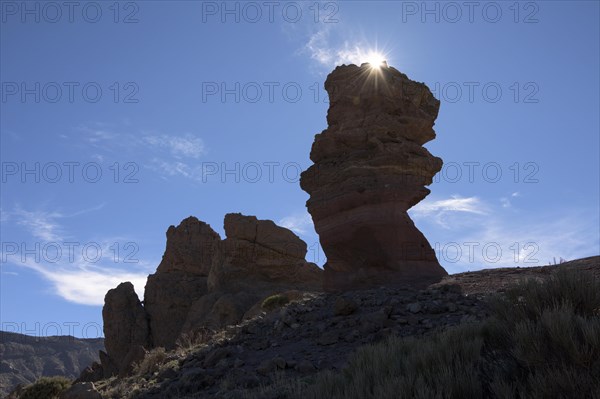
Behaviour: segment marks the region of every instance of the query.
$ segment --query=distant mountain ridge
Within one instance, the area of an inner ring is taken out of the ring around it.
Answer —
[[[17,384],[30,384],[40,377],[58,375],[70,378],[76,378],[85,367],[98,360],[98,351],[104,349],[104,338],[84,339],[67,336],[36,337],[4,331],[0,331],[0,397],[5,397]]]

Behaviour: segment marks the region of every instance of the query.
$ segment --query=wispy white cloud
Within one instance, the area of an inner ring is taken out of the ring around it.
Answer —
[[[475,197],[462,197],[455,195],[448,199],[429,201],[425,200],[413,207],[412,211],[416,216],[436,214],[447,212],[464,212],[484,215],[488,213],[485,206],[479,198]]]
[[[91,158],[100,163],[103,163],[105,159],[103,155],[101,154],[93,154],[91,157]]]
[[[30,211],[24,210],[20,207],[17,206],[15,210],[12,214],[16,217],[17,224],[23,227],[29,231],[33,237],[46,242],[54,242],[62,240],[63,234],[61,230],[61,226],[57,223],[57,219],[62,218],[63,214],[56,212]]]
[[[510,208],[512,205],[511,198],[515,198],[520,197],[520,193],[518,192],[514,192],[508,197],[502,197],[500,198],[500,202],[503,208]]]
[[[171,136],[162,134],[164,135],[146,135],[141,138],[149,145],[156,148],[165,148],[173,155],[178,158],[185,157],[194,158],[198,158],[205,153],[205,147],[202,139],[188,134],[181,136]]]
[[[322,267],[327,261],[325,254],[319,242],[319,238],[314,229],[314,225],[310,214],[305,210],[292,213],[291,214],[280,219],[276,224],[289,229],[301,237],[306,242],[308,249],[306,256],[306,260]]]
[[[293,231],[294,232],[299,235],[305,235],[309,233],[312,229],[313,223],[311,216],[306,212],[302,213],[298,213],[287,216],[279,220],[278,225],[279,225]]]
[[[8,212],[1,208],[0,209],[0,222],[3,222],[1,223],[8,221],[10,218],[10,216]]]
[[[182,176],[188,178],[197,179],[201,175],[194,164],[197,159],[206,154],[207,150],[202,138],[189,133],[181,134],[170,134],[150,132],[130,133],[118,133],[110,129],[104,123],[92,126],[81,126],[77,129],[83,133],[83,144],[92,147],[97,151],[91,156],[99,162],[104,162],[106,156],[97,150],[104,151],[111,153],[120,153],[127,152],[133,157],[137,157],[141,151],[144,155],[143,160],[152,159],[148,162],[144,161],[141,165],[159,173],[163,178],[173,176]]]
[[[114,132],[109,131],[101,129],[90,129],[88,132],[87,141],[93,144],[114,140],[118,138],[118,134]]]
[[[593,226],[597,226],[598,220],[592,222],[577,211],[570,211],[563,214],[550,216],[541,214],[537,217],[525,221],[521,218],[508,218],[497,215],[486,219],[479,228],[464,236],[464,242],[480,242],[479,248],[474,251],[485,268],[504,266],[514,267],[519,266],[531,266],[548,264],[554,257],[572,260],[584,256],[597,255],[599,250],[597,228],[595,234]],[[487,243],[487,252],[484,247]],[[466,256],[463,261],[467,260]]]
[[[143,288],[146,282],[147,273],[133,273],[117,269],[97,268],[95,270],[90,268],[78,270],[63,269],[59,271],[53,271],[43,268],[38,268],[39,272],[52,282],[56,293],[63,298],[68,301],[80,304],[101,306],[104,302],[104,297],[107,291],[115,287],[122,282],[131,281],[139,296],[143,299]]]
[[[600,240],[597,227],[599,222],[597,211],[577,209],[567,209],[557,213],[546,211],[524,213],[517,207],[506,207],[487,202],[475,197],[466,198],[455,196],[444,200],[424,201],[411,210],[411,215],[426,233],[441,263],[450,273],[487,268],[545,265],[554,258],[575,259],[600,254]],[[506,199],[518,197],[519,193],[513,193]]]
[[[163,177],[174,176],[181,176],[189,179],[193,179],[197,180],[201,178],[201,168],[197,167],[193,167],[186,162],[178,161],[170,161],[158,158],[153,158],[150,163],[146,165],[150,169],[160,173]]]
[[[352,36],[355,36],[355,32],[342,32],[339,24],[319,24],[317,29],[312,31],[309,35],[299,53],[307,55],[320,67],[324,67],[328,70],[342,64],[352,64],[361,65],[362,63],[371,61],[375,55],[382,55],[388,60],[389,55],[384,49],[380,49],[376,43],[369,43],[364,39],[348,39]]]
[[[121,149],[126,148],[132,150],[142,148],[159,152],[167,152],[176,157],[189,158],[198,158],[205,153],[205,146],[202,139],[189,133],[182,134],[148,133],[120,133],[116,131],[107,129],[106,127],[100,128],[85,126],[81,126],[77,129],[84,134],[84,142],[96,147],[102,148]],[[97,156],[102,154],[94,154]]]
[[[457,226],[461,225],[467,215],[486,215],[489,211],[489,207],[485,204],[477,197],[463,197],[455,195],[448,199],[434,200],[427,199],[419,203],[409,210],[409,215],[415,219],[421,219],[426,218],[435,222],[440,226],[444,228],[450,228],[454,225]]]
[[[373,53],[379,52],[379,50],[363,42],[359,41],[351,44],[346,40],[337,45],[332,44],[331,31],[330,25],[325,25],[324,28],[313,33],[309,38],[305,46],[305,51],[309,54],[311,59],[315,60],[319,64],[325,67],[330,68],[344,64],[354,64],[359,65],[367,61],[372,57]]]
[[[58,212],[30,211],[17,207],[13,214],[17,225],[23,227],[31,238],[27,243],[26,249],[38,248],[35,254],[10,253],[1,253],[2,260],[15,266],[28,268],[37,272],[52,284],[55,294],[70,302],[88,305],[102,305],[106,292],[121,282],[132,281],[138,293],[142,298],[146,277],[152,266],[150,262],[138,261],[135,256],[129,257],[132,251],[122,251],[117,255],[114,247],[115,243],[123,247],[130,243],[137,249],[137,244],[131,240],[127,240],[120,237],[112,237],[81,242],[66,233],[67,229],[61,223],[62,219],[79,216],[102,208],[102,205],[69,214]],[[59,258],[53,250],[60,247],[61,254]],[[50,243],[51,253],[43,250]],[[82,250],[85,245],[92,250]]]

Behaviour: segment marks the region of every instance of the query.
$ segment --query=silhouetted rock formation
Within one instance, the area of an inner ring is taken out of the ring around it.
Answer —
[[[208,282],[209,290],[231,291],[259,291],[279,289],[316,289],[321,281],[321,270],[312,263],[307,263],[305,259],[307,248],[306,243],[288,229],[278,226],[270,220],[259,220],[253,216],[246,216],[239,214],[229,214],[225,216],[224,227],[227,238],[222,243],[222,260],[214,265],[210,273]]]
[[[273,294],[290,290],[320,290],[322,284],[321,271],[315,264],[306,262],[307,245],[290,230],[278,226],[270,220],[259,220],[255,217],[238,214],[227,214],[225,218],[224,227],[227,238],[220,243],[220,249],[210,271],[208,279],[208,293],[193,304],[184,327],[185,332],[193,331],[194,326],[202,326],[214,329],[239,322],[255,303]]]
[[[195,301],[207,294],[207,279],[214,259],[219,250],[220,236],[207,224],[193,217],[189,217],[180,223],[178,227],[170,226],[166,234],[167,238],[166,250],[156,272],[148,277],[144,297],[144,306],[150,318],[153,346],[171,348],[181,333],[182,328],[188,316],[189,309]]]
[[[425,186],[431,184],[432,178],[442,167],[442,160],[431,155],[422,145],[436,137],[433,128],[440,104],[424,84],[412,81],[408,77],[392,67],[373,68],[368,64],[337,67],[326,79],[325,88],[329,94],[328,128],[316,136],[310,155],[315,164],[301,174],[301,186],[310,196],[307,205],[327,259],[324,276],[324,287],[328,290],[342,290],[407,284],[419,287],[438,281],[447,274],[439,264],[429,243],[407,215],[407,210],[426,197],[430,192]]]
[[[307,245],[289,230],[275,225],[272,221],[236,214],[227,214],[225,218],[225,230],[227,237],[224,241],[209,225],[193,217],[183,220],[179,226],[168,228],[166,250],[156,272],[148,277],[142,306],[130,283],[123,283],[107,293],[103,313],[107,355],[100,353],[104,375],[127,374],[131,369],[131,364],[143,357],[145,350],[155,347],[173,348],[183,333],[191,334],[200,329],[216,329],[240,322],[248,311],[254,308],[270,295],[291,290],[320,290],[322,285],[321,270],[316,265],[305,261]]]
[[[130,282],[125,282],[107,292],[102,313],[103,317],[105,341],[105,347],[111,361],[101,356],[102,365],[109,374],[126,374],[133,362],[144,358],[138,347],[146,348],[150,346],[150,339],[148,319],[146,312],[139,300],[133,286]]]

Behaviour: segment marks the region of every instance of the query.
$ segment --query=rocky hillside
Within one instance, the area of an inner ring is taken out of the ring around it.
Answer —
[[[286,303],[285,299],[279,301],[273,310],[267,303],[257,316],[219,331],[209,337],[195,337],[172,352],[156,351],[149,352],[135,375],[125,378],[113,378],[96,382],[96,386],[104,398],[231,398],[244,397],[244,392],[292,378],[306,378],[327,370],[341,370],[347,365],[348,357],[363,345],[379,342],[389,336],[428,336],[455,326],[478,322],[490,314],[485,298],[496,292],[502,292],[509,286],[526,279],[545,280],[559,271],[558,265],[545,267],[493,269],[448,276],[440,283],[423,290],[409,290],[385,288],[347,292],[340,294],[317,292],[307,293]],[[592,257],[565,263],[559,267],[563,269],[588,271],[593,276],[600,277],[600,257]]]
[[[29,384],[43,376],[53,376],[57,375],[75,378],[91,363],[98,360],[98,351],[104,348],[103,339],[80,339],[69,336],[41,337],[35,337],[8,332],[0,331],[0,397],[4,397],[13,388],[19,384]]]

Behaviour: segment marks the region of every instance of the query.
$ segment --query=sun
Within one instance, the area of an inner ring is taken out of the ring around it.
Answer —
[[[377,51],[369,51],[365,56],[365,62],[369,63],[371,67],[375,69],[379,69],[387,64],[386,62],[385,55]]]

